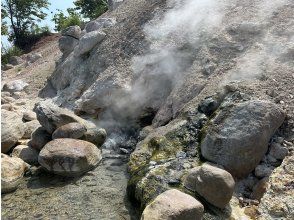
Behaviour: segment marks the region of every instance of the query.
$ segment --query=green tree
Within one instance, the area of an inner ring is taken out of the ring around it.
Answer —
[[[57,11],[59,12],[55,14],[52,20],[53,21],[55,22],[55,29],[56,31],[60,31],[66,28],[67,27],[76,25],[80,26],[83,24],[83,20],[80,15],[75,9],[69,8],[68,10],[67,8],[68,16],[67,16],[60,10]]]
[[[80,10],[84,17],[92,19],[95,19],[105,12],[107,11],[108,7],[107,0],[77,0],[74,2],[74,6],[75,4],[77,10]]]
[[[30,28],[35,25],[46,17],[47,13],[44,13],[43,9],[48,8],[49,4],[48,0],[2,0],[1,7],[2,5],[1,14],[3,19],[8,19],[10,25],[11,31],[9,34],[9,40],[14,41],[15,45],[20,47],[24,46],[24,40],[30,33]],[[3,25],[7,28],[7,23]]]

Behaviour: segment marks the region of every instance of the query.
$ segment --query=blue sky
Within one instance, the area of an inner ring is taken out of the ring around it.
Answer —
[[[74,3],[73,5],[74,0],[49,0],[50,5],[48,10],[44,10],[47,14],[47,16],[45,20],[41,22],[40,26],[44,26],[47,25],[50,27],[51,31],[54,31],[54,22],[51,21],[53,17],[53,16],[57,11],[57,9],[59,9],[65,12],[66,12],[66,9],[69,8],[74,7]],[[4,45],[10,45],[10,44],[5,36],[1,36],[1,40],[3,41]]]

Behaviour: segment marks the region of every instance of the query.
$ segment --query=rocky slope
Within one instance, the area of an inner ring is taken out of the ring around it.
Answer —
[[[40,190],[46,199],[51,192],[57,201],[69,201],[66,195],[72,194],[77,202],[87,193],[90,206],[60,214],[58,204],[54,205],[56,212],[51,214],[48,209],[35,210],[34,215],[39,216],[41,212],[45,217],[62,216],[66,218],[93,218],[106,219],[137,218],[133,213],[127,213],[125,207],[130,207],[129,201],[138,206],[138,211],[144,211],[141,219],[168,219],[172,217],[179,219],[191,219],[190,214],[208,219],[293,219],[293,179],[294,105],[294,61],[293,57],[294,33],[293,0],[256,1],[228,0],[224,1],[210,0],[186,0],[182,1],[170,0],[151,1],[143,0],[126,0],[114,10],[87,24],[84,30],[72,26],[64,31],[59,42],[59,47],[63,54],[56,64],[56,68],[39,94],[43,98],[51,98],[57,105],[70,109],[99,128],[106,128],[107,138],[102,148],[102,158],[106,161],[90,172],[93,186],[81,183],[89,177],[84,176],[75,183],[65,181],[61,191],[54,189]],[[76,121],[68,120],[79,116],[64,117],[65,122],[56,119],[63,115],[45,105],[46,101],[36,105],[35,111],[43,128],[55,121],[54,128],[46,131],[50,133]],[[14,203],[27,209],[32,206],[23,205],[23,197],[10,195],[4,197],[4,208],[12,210]],[[99,195],[99,203],[91,193],[96,190],[104,192],[108,184],[115,187],[117,192]],[[22,185],[16,193],[30,195],[33,191]],[[48,187],[41,182],[45,174],[36,177],[36,187]],[[179,199],[174,203],[169,201],[170,193]],[[7,210],[3,216],[20,216],[19,211],[11,215]],[[60,184],[60,178],[55,176],[52,186]],[[63,210],[70,210],[72,206],[66,202]],[[117,207],[119,211],[109,216],[113,207]],[[92,213],[88,207],[102,211]],[[118,202],[107,202],[113,196]],[[45,122],[40,118],[51,115]],[[186,208],[187,201],[194,205]],[[125,176],[127,166],[130,177]],[[127,189],[128,199],[123,198]],[[34,200],[36,196],[29,196],[29,200]],[[180,191],[193,196],[183,195]],[[159,209],[161,203],[165,208]]]

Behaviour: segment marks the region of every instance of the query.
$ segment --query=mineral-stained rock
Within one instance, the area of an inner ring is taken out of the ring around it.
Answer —
[[[2,153],[6,153],[15,145],[18,140],[22,138],[25,132],[26,127],[21,118],[17,113],[9,111],[2,109],[1,112],[1,151]]]
[[[41,126],[39,122],[37,121],[39,120],[35,120],[27,122],[25,124],[26,127],[25,132],[22,138],[25,139],[30,139],[32,134],[35,130]]]
[[[38,163],[38,158],[39,152],[35,149],[29,146],[23,145],[19,145],[13,149],[12,155],[13,157],[17,157],[21,159],[27,163],[33,165],[39,164]]]
[[[201,166],[192,169],[189,173],[184,183],[185,187],[192,191],[196,192],[203,197],[210,203],[220,208],[224,208],[229,202],[232,197],[234,190],[235,182],[233,178],[230,173],[211,164],[206,163]]]
[[[282,124],[285,118],[285,113],[273,103],[265,101],[254,100],[250,101],[247,101],[232,107],[228,107],[221,110],[205,130],[206,135],[201,144],[201,153],[206,159],[222,165],[234,176],[239,177],[244,177],[250,173],[259,163],[267,151],[269,140],[274,133]]]
[[[67,124],[60,127],[54,131],[52,135],[52,139],[63,138],[69,138],[78,139],[82,137],[86,132],[87,131],[85,127],[82,125],[78,123],[74,122]]]
[[[1,193],[6,193],[14,191],[18,187],[19,183],[19,182],[23,176],[25,171],[27,170],[27,164],[22,160],[18,158],[12,157],[7,156],[3,154],[1,154]]]
[[[49,171],[59,175],[66,176],[78,176],[91,170],[95,168],[99,163],[101,159],[101,152],[94,144],[82,140],[78,140],[74,139],[65,138],[63,139],[56,139],[46,144],[40,152],[38,160],[41,166]]]
[[[201,220],[203,215],[204,209],[203,205],[193,197],[180,191],[175,189],[170,190],[166,191],[155,198],[155,200],[148,205],[145,209],[142,215],[141,220],[172,220],[170,219],[177,220]]]
[[[5,83],[2,90],[4,91],[13,92],[21,91],[25,89],[28,85],[27,83],[21,80],[16,80],[9,82]]]
[[[45,145],[46,144],[51,141],[51,136],[43,127],[39,127],[32,133],[31,137],[30,146],[38,150],[41,150]]]
[[[80,39],[79,44],[74,50],[74,52],[75,56],[79,56],[88,52],[93,49],[93,47],[104,39],[106,35],[104,32],[100,31],[93,31],[88,33],[87,33]]]

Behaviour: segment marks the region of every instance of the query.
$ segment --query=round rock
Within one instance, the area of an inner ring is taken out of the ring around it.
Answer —
[[[46,144],[40,152],[38,159],[40,165],[49,171],[59,175],[66,176],[78,176],[83,174],[97,167],[101,159],[101,151],[92,143],[80,140],[66,138],[64,139],[56,139]]]
[[[17,157],[21,159],[27,163],[33,165],[39,164],[38,163],[38,156],[39,152],[35,149],[29,146],[23,145],[19,145],[13,149],[12,155],[13,157]]]
[[[190,171],[184,183],[185,187],[188,189],[196,192],[203,197],[210,203],[215,206],[220,208],[224,208],[229,202],[232,197],[234,190],[235,182],[231,174],[224,170],[212,165],[208,163],[206,163],[201,166],[194,168]]]
[[[145,209],[142,215],[141,220],[196,220],[201,220],[203,215],[204,209],[203,205],[193,197],[180,191],[175,189],[170,190],[166,191],[155,198],[155,200],[148,205]]]
[[[87,131],[85,127],[79,123],[77,123],[73,122],[62,126],[55,130],[52,135],[52,139],[63,138],[69,138],[78,139],[82,137],[85,133]]]

